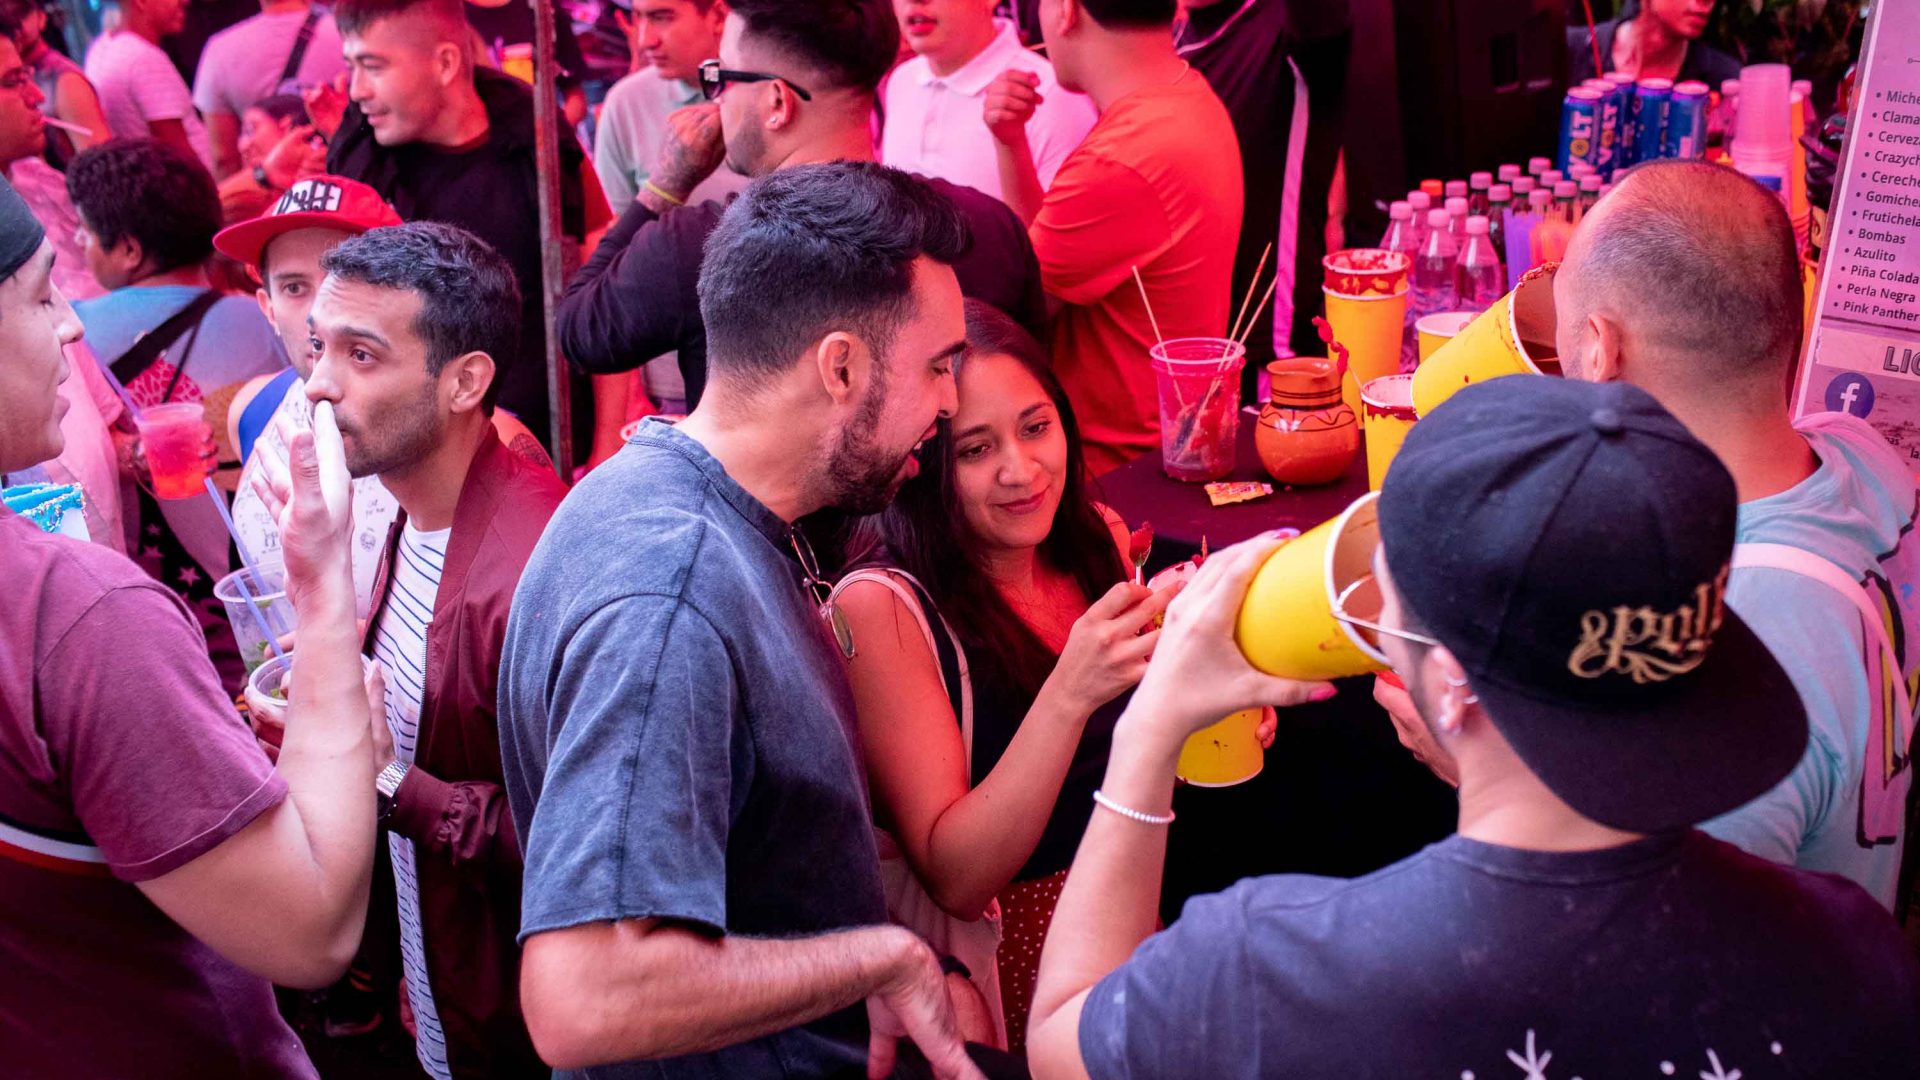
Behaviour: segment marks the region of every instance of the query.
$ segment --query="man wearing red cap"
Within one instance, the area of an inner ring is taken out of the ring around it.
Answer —
[[[257,439],[264,438],[280,453],[286,451],[272,421],[284,414],[301,430],[309,426],[312,412],[303,387],[313,365],[307,317],[322,276],[320,256],[343,240],[377,227],[400,224],[400,217],[371,187],[342,177],[323,175],[297,182],[265,215],[224,229],[213,239],[216,249],[253,269],[262,283],[256,295],[260,308],[279,334],[293,367],[277,374],[252,380],[236,396],[228,412],[232,442],[245,466],[231,510],[242,539],[254,555],[277,562],[280,540],[274,520],[251,484],[259,463],[251,452]],[[352,553],[357,614],[368,615],[373,582],[384,540],[400,506],[374,475],[354,480]]]

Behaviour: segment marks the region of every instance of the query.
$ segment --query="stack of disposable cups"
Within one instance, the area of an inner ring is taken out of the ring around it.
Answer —
[[[1809,249],[1811,234],[1811,212],[1807,190],[1807,161],[1805,148],[1801,141],[1806,128],[1805,92],[1795,89],[1790,96],[1790,131],[1792,139],[1791,169],[1788,187],[1788,207],[1794,228],[1798,250],[1803,254]]]
[[[1794,147],[1790,94],[1791,73],[1785,64],[1757,64],[1741,69],[1739,108],[1731,157],[1736,168],[1777,191],[1790,208]]]

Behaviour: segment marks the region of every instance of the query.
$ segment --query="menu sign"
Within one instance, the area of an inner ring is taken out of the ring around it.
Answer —
[[[1855,85],[1848,139],[1842,154],[1808,345],[1796,387],[1796,416],[1821,411],[1845,411],[1867,419],[1920,469],[1920,0],[1878,0],[1867,28]]]

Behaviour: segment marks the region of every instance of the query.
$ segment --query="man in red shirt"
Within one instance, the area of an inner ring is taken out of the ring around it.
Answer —
[[[1025,126],[1038,100],[1034,75],[1014,69],[1002,74],[988,93],[984,116],[996,137],[1006,200],[1028,224],[1046,292],[1064,302],[1053,335],[1053,361],[1081,424],[1089,468],[1100,474],[1158,446],[1157,398],[1148,355],[1156,340],[1154,317],[1165,338],[1225,336],[1228,326],[1231,278],[1244,198],[1238,143],[1229,114],[1202,77],[1175,53],[1171,32],[1176,0],[1042,0],[1038,16],[1061,87],[1088,94],[1101,112],[1098,122],[1043,193],[1028,150]],[[1153,315],[1132,280],[1137,266]]]
[[[291,598],[300,621],[288,723],[277,766],[270,764],[218,681],[203,634],[179,599],[124,557],[102,547],[44,533],[29,520],[0,509],[0,577],[12,585],[0,615],[0,859],[0,1070],[11,1076],[129,1076],[312,1077],[315,1070],[277,1011],[270,984],[324,987],[344,970],[361,937],[373,856],[375,766],[358,655],[344,491],[322,498],[321,458],[311,434],[292,442],[293,475],[275,499]],[[50,280],[53,250],[17,193],[0,181],[0,473],[24,468],[61,452],[59,383],[69,372],[61,347],[80,339],[79,320]]]

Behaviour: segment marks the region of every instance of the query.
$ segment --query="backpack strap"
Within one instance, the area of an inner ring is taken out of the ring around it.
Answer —
[[[868,568],[849,573],[832,589],[835,600],[851,584],[862,581],[878,584],[888,589],[913,613],[938,664],[950,704],[961,727],[969,778],[972,774],[973,725],[972,693],[968,665],[958,637],[934,605],[923,585],[903,570]],[[939,621],[941,633],[936,634],[932,625],[934,618]]]
[[[298,71],[316,30],[317,24],[323,13],[317,4],[310,7],[309,11],[299,30],[275,87],[282,87],[287,83],[297,78]]]
[[[172,316],[141,337],[127,351],[107,365],[121,385],[131,384],[189,329],[197,327],[211,308],[221,297],[216,290],[207,289],[190,301]],[[186,365],[187,358],[184,354],[176,367],[175,384]],[[170,384],[162,401],[170,397],[174,385]]]
[[[1866,661],[1869,690],[1874,702],[1863,782],[1860,830],[1863,841],[1874,843],[1896,840],[1906,809],[1905,791],[1911,779],[1907,770],[1914,732],[1914,718],[1905,673],[1881,613],[1868,591],[1851,573],[1828,559],[1789,545],[1756,543],[1735,545],[1732,568],[1765,568],[1796,574],[1822,583],[1847,599],[1859,612],[1869,654]]]

